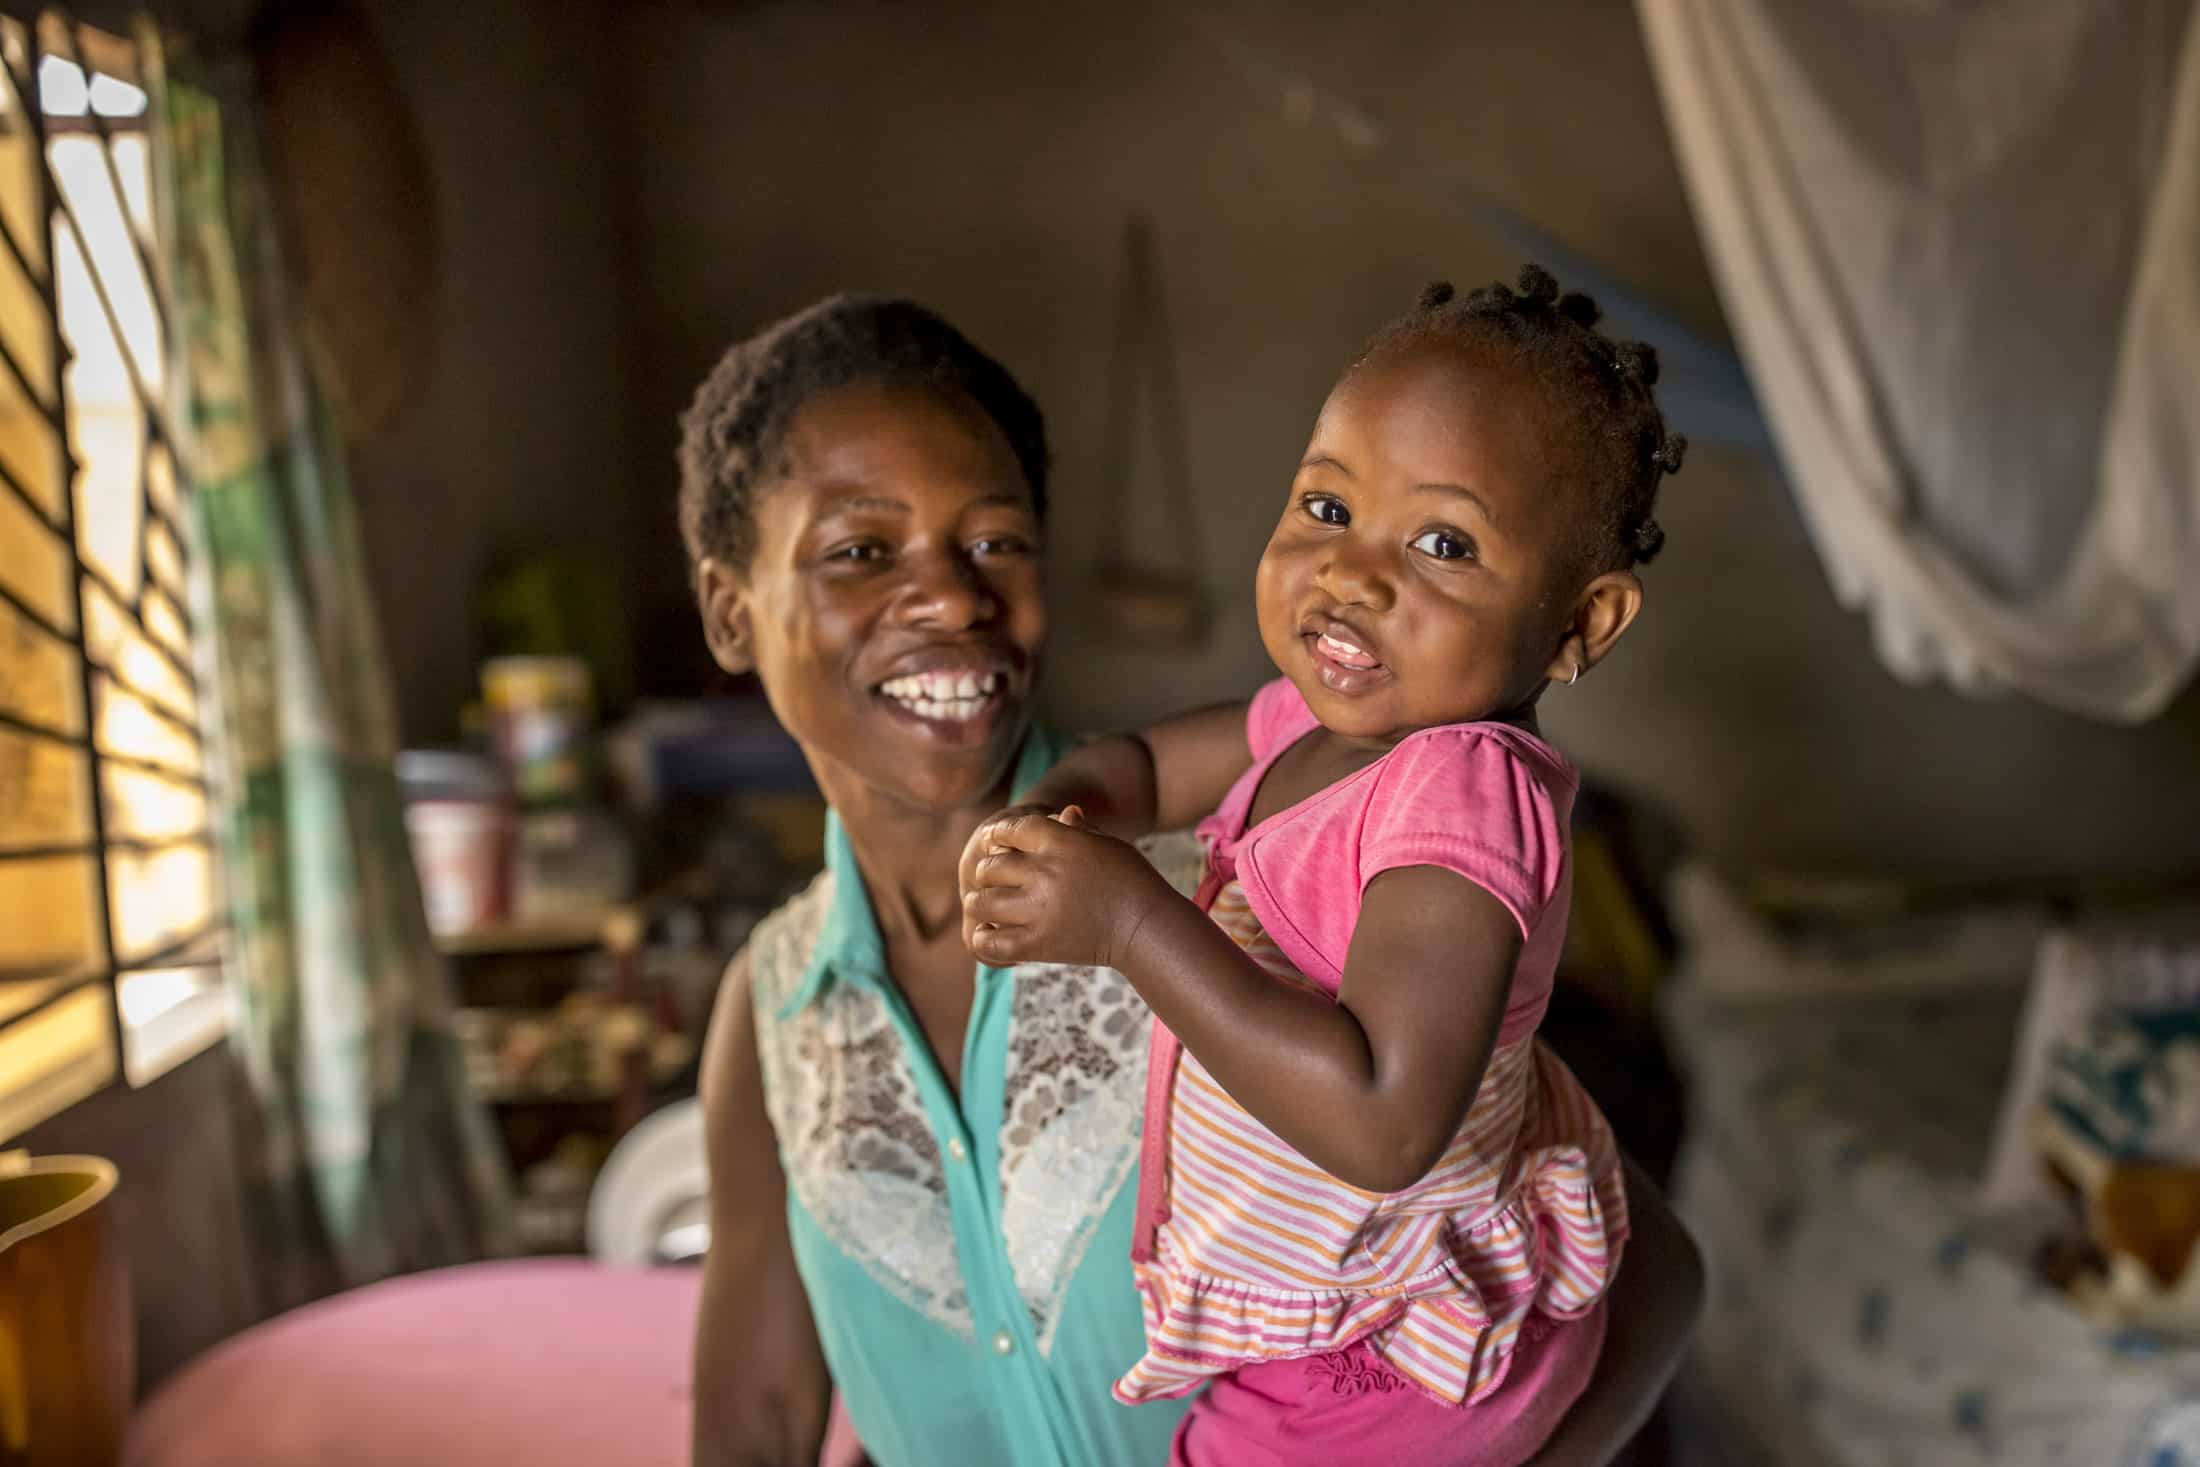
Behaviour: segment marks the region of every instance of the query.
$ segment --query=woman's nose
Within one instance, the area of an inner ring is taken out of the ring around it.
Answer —
[[[909,564],[911,582],[903,602],[903,615],[910,624],[960,630],[989,621],[998,612],[998,601],[970,557],[946,551],[911,557]]]

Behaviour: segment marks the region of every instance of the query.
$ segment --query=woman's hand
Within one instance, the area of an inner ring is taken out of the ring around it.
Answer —
[[[1057,816],[1025,806],[1003,812],[981,825],[967,846],[962,866],[965,942],[978,959],[995,966],[1040,962],[1117,966],[1158,904],[1183,900],[1133,845],[1092,830],[1074,805]]]

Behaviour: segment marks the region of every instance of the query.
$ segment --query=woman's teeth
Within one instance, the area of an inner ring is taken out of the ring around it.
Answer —
[[[890,680],[881,685],[880,691],[920,717],[939,721],[962,721],[975,717],[1001,688],[1004,679],[1002,673],[934,672],[917,674]]]
[[[1373,668],[1379,665],[1379,660],[1354,643],[1339,638],[1331,634],[1323,633],[1318,640],[1321,650],[1333,660],[1344,666],[1357,669]]]

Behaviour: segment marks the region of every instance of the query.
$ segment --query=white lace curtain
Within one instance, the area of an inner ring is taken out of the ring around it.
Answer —
[[[2142,721],[2171,701],[2200,655],[2200,27],[2185,0],[1638,0],[1638,11],[1696,216],[1745,363],[1831,582],[1843,603],[1868,613],[1882,659],[1905,681],[1945,680],[1974,693],[2009,688],[2098,719]]]

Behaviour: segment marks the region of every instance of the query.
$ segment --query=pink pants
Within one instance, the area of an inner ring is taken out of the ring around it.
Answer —
[[[1169,1467],[1324,1467],[1345,1462],[1407,1462],[1419,1467],[1520,1467],[1540,1449],[1590,1380],[1605,1334],[1606,1310],[1602,1302],[1578,1322],[1559,1323],[1531,1315],[1501,1387],[1469,1408],[1442,1405],[1391,1371],[1363,1343],[1332,1353],[1245,1366],[1215,1379],[1191,1408],[1174,1438]]]

